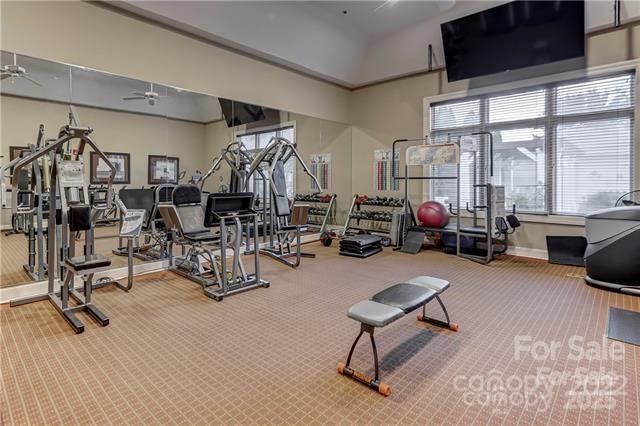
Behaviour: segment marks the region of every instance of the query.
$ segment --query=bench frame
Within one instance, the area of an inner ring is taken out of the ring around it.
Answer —
[[[375,390],[385,396],[390,395],[391,390],[390,386],[380,381],[379,364],[378,354],[374,336],[375,327],[361,322],[361,326],[360,331],[353,343],[349,352],[346,363],[339,362],[337,369],[340,374],[355,380]],[[422,313],[417,315],[417,321],[425,322],[440,327],[449,329],[455,332],[458,331],[458,324],[450,321],[450,318],[445,306],[439,296],[444,290],[437,292],[422,305]],[[350,366],[352,357],[358,342],[365,332],[369,334],[374,360],[374,378],[368,375],[356,370]],[[437,300],[445,315],[446,321],[444,321],[426,316],[426,305],[435,298]]]

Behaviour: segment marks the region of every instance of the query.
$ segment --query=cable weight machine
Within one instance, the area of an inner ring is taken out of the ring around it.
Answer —
[[[458,136],[455,140],[448,139],[446,143],[430,143],[429,137],[417,139],[399,139],[393,142],[392,155],[395,155],[398,143],[415,143],[407,148],[404,170],[404,176],[398,176],[396,168],[392,164],[392,178],[405,181],[403,218],[398,237],[400,242],[398,250],[407,253],[417,253],[421,249],[425,233],[438,233],[444,237],[453,236],[455,243],[453,249],[456,255],[483,264],[489,263],[495,256],[506,252],[508,245],[508,235],[514,232],[520,223],[515,215],[515,205],[512,214],[505,216],[505,206],[504,187],[491,184],[494,170],[493,157],[493,135],[486,130]],[[454,181],[456,189],[456,208],[449,202],[449,210],[456,223],[441,228],[431,228],[419,226],[409,208],[408,182],[412,180],[429,181]],[[472,153],[473,177],[471,184],[471,206],[467,201],[464,211],[470,215],[462,215],[461,198],[461,155],[463,151]],[[442,165],[455,165],[455,172],[440,176],[434,176],[431,170],[428,176],[409,176],[409,166],[440,166]],[[484,146],[484,153],[488,158],[488,170],[483,170],[478,177],[478,155],[482,155],[481,143],[466,143],[464,138],[486,136],[489,144]],[[463,248],[463,239],[472,241],[474,247],[478,244],[482,249],[475,251],[468,251]],[[472,226],[466,226],[462,223],[471,220]]]

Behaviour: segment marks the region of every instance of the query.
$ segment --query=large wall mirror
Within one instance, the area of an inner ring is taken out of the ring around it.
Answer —
[[[163,224],[153,207],[162,202],[171,202],[170,195],[174,185],[196,183],[204,194],[237,190],[237,172],[224,157],[239,147],[254,159],[275,140],[286,139],[295,145],[297,155],[287,159],[284,165],[284,189],[292,210],[290,221],[301,226],[306,235],[316,235],[323,229],[338,228],[343,225],[352,200],[351,179],[351,129],[349,125],[237,101],[102,72],[96,70],[2,52],[1,65],[14,64],[20,69],[13,75],[4,75],[0,83],[2,188],[0,286],[5,287],[45,280],[47,272],[46,234],[47,220],[48,162],[38,161],[14,177],[10,165],[16,156],[27,156],[39,143],[46,144],[56,140],[60,128],[70,123],[93,128],[91,137],[115,167],[114,196],[129,207],[148,211],[142,235],[135,243],[134,264],[137,272],[158,268],[167,253],[161,249]],[[126,241],[119,237],[121,213],[115,203],[108,209],[104,208],[109,169],[95,152],[87,148],[82,156],[85,183],[89,193],[89,200],[96,208],[93,242],[94,252],[109,256],[113,270],[121,272],[127,266]],[[262,179],[250,178],[242,189],[256,193],[256,209],[266,212],[271,208]],[[80,233],[75,237],[76,253],[86,244],[85,237]],[[42,218],[37,214],[38,200],[44,200]],[[18,214],[12,213],[12,199],[20,207]],[[15,178],[17,191],[12,190]]]

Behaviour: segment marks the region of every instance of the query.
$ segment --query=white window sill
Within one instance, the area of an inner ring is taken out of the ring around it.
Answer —
[[[517,215],[521,222],[530,223],[534,223],[553,224],[557,225],[578,226],[585,226],[585,221],[584,217],[578,216],[547,215],[543,215],[527,214],[522,213]]]
[[[542,214],[538,214],[516,213],[516,215],[521,222],[526,223],[538,223],[554,225],[577,226],[585,226],[585,221],[584,217],[580,216],[549,215]],[[471,214],[465,211],[460,213],[463,218],[470,218]],[[478,217],[483,219],[484,215],[483,212],[479,212]],[[511,212],[507,210],[505,214],[510,214]]]

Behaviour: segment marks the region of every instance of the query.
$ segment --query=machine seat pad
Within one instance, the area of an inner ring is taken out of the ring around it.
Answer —
[[[111,262],[108,258],[100,254],[93,254],[91,255],[77,256],[69,258],[65,260],[66,265],[76,271],[80,271],[110,266]]]
[[[348,317],[365,324],[375,327],[383,327],[392,322],[405,315],[405,314],[402,310],[395,307],[369,300],[364,300],[351,306],[347,314]]]
[[[295,231],[299,228],[298,227],[297,225],[285,225],[287,226],[282,226],[280,227],[280,231],[283,232]]]
[[[450,284],[448,281],[438,278],[427,276],[418,276],[404,282],[406,283],[418,285],[435,291],[438,293],[441,293],[449,288]]]
[[[412,311],[425,304],[436,295],[436,291],[419,285],[404,283],[400,283],[386,289],[374,295],[370,300],[397,308],[407,313]]]
[[[209,231],[204,232],[194,233],[188,234],[184,234],[184,237],[189,240],[195,242],[204,242],[202,241],[210,242],[215,241],[219,239],[219,236]]]

